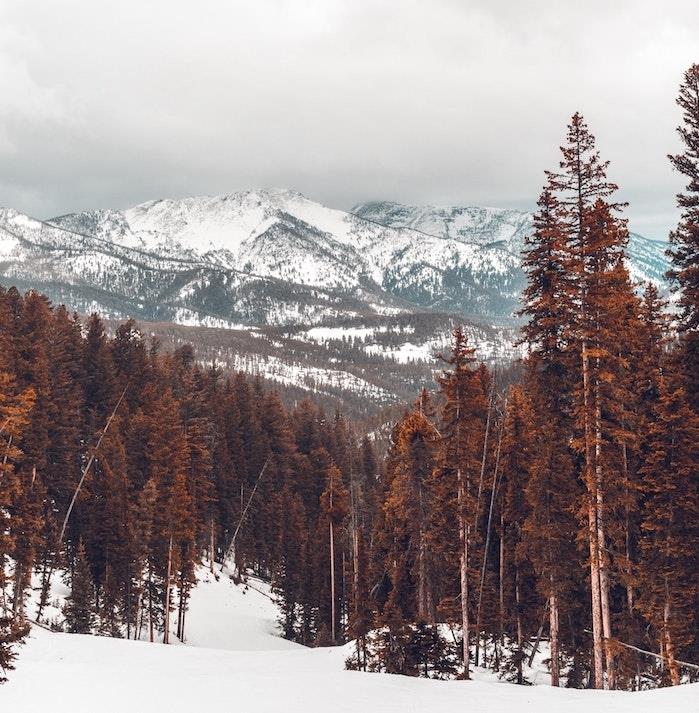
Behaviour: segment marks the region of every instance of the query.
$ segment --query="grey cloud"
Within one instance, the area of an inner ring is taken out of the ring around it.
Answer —
[[[155,197],[227,192],[248,188],[285,185],[340,208],[370,198],[390,198],[406,202],[461,203],[532,207],[546,168],[554,167],[567,118],[578,108],[585,114],[626,200],[633,229],[662,238],[675,220],[674,195],[682,186],[664,156],[677,147],[674,129],[680,117],[673,101],[683,69],[699,57],[699,7],[696,2],[474,2],[460,1],[220,0],[96,3],[85,0],[0,0],[0,202],[42,217],[90,207],[125,206]]]

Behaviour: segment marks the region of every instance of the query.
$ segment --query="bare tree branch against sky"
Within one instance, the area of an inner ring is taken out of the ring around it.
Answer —
[[[671,170],[665,155],[677,147],[674,129],[680,118],[673,101],[684,69],[699,58],[699,4],[696,0],[587,2],[303,0],[92,1],[0,0],[0,203],[43,217],[93,207],[121,207],[152,198],[278,186],[294,188],[330,205],[347,208],[361,200],[385,198],[406,202],[455,203],[531,208],[542,181],[542,166],[554,167],[566,120],[577,109],[584,113],[630,206],[631,228],[652,237],[664,237],[675,220],[674,195],[683,183]]]

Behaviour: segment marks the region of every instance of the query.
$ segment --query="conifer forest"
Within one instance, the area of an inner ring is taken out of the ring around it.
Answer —
[[[198,358],[195,344],[167,348],[139,322],[84,315],[5,281],[0,289],[0,678],[11,681],[21,667],[24,648],[33,628],[165,644],[187,641],[191,603],[202,571],[237,584],[265,581],[276,607],[278,636],[306,647],[343,647],[344,666],[351,670],[427,678],[468,680],[484,669],[507,681],[528,686],[533,658],[543,655],[551,686],[634,691],[699,682],[699,64],[684,73],[677,97],[677,120],[682,149],[668,158],[687,186],[677,197],[681,216],[668,241],[670,291],[634,279],[625,256],[630,234],[613,172],[582,113],[575,113],[561,130],[559,160],[546,171],[522,261],[527,280],[519,307],[518,358],[482,361],[465,329],[456,324],[435,361],[435,379],[416,392],[383,432],[313,399],[286,398],[271,381]],[[57,585],[66,591],[58,611],[53,602]]]

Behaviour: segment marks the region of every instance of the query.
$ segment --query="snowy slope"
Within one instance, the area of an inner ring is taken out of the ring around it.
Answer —
[[[228,571],[220,572],[220,566],[216,564],[214,574],[202,566],[197,573],[198,583],[192,593],[186,621],[185,643],[191,646],[240,651],[287,651],[305,649],[302,646],[279,637],[277,627],[278,610],[269,591],[269,585],[253,577],[245,584],[237,585],[230,579]],[[177,640],[173,632],[173,640]]]
[[[118,321],[132,316],[142,321],[241,331],[260,337],[258,347],[199,354],[199,358],[262,374],[279,384],[334,397],[347,393],[381,406],[404,399],[407,388],[416,387],[414,364],[434,365],[433,355],[442,350],[450,327],[444,328],[444,314],[464,324],[480,358],[504,360],[513,356],[513,317],[525,281],[520,254],[533,222],[529,212],[475,207],[407,206],[383,201],[361,204],[349,212],[329,208],[289,189],[244,191],[221,196],[152,201],[124,210],[101,210],[63,216],[46,223],[7,209],[0,209],[0,285],[39,289],[54,302],[84,313],[96,312]],[[663,244],[634,235],[629,248],[632,277],[661,283],[667,266]],[[371,332],[358,341],[352,329],[364,329],[372,320],[397,324],[400,319],[434,322],[434,328],[399,339]],[[258,328],[296,331],[294,344],[277,334],[266,340]],[[354,341],[353,350],[344,349],[339,340]],[[433,374],[422,371],[430,383]]]
[[[350,713],[425,711],[432,713],[460,710],[518,713],[588,713],[593,710],[602,713],[674,713],[696,710],[699,705],[699,684],[640,693],[603,692],[555,689],[545,686],[521,687],[487,678],[468,682],[429,680],[342,670],[347,647],[308,649],[276,638],[272,633],[275,609],[262,584],[254,582],[247,592],[224,577],[214,579],[200,570],[199,577],[204,579],[195,590],[188,619],[187,645],[165,645],[80,635],[54,634],[35,626],[8,684],[0,688],[1,709],[21,713],[146,713],[163,710],[175,713],[227,710],[297,713]]]

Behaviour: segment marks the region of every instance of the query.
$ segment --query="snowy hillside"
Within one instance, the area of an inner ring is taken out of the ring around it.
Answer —
[[[433,713],[460,710],[554,713],[562,712],[677,713],[696,710],[699,705],[699,684],[639,693],[568,690],[539,685],[523,687],[497,681],[492,675],[476,670],[477,681],[438,681],[343,670],[348,647],[308,649],[279,638],[274,634],[275,607],[264,584],[252,579],[250,587],[236,586],[225,574],[213,579],[202,567],[190,606],[187,645],[170,645],[92,636],[52,633],[35,626],[8,684],[0,689],[2,709],[19,713],[116,713],[166,710],[175,713],[226,710],[319,713],[326,711],[429,711]]]
[[[349,394],[376,405],[394,404],[433,378],[434,355],[443,349],[446,334],[456,321],[464,323],[479,357],[490,361],[510,358],[515,354],[512,317],[525,281],[519,258],[533,221],[527,212],[487,208],[408,206],[385,202],[363,203],[350,212],[328,208],[290,190],[247,191],[223,196],[151,201],[126,210],[98,210],[39,221],[10,209],[0,210],[0,285],[44,291],[52,301],[83,313],[97,312],[116,321],[130,316],[144,321],[231,330],[231,336],[222,333],[218,350],[198,348],[200,360],[260,374],[279,384],[331,397]],[[661,243],[632,236],[630,266],[635,279],[662,281],[667,265]],[[245,348],[232,349],[225,344],[244,341]],[[419,375],[408,367],[421,363]]]
[[[171,351],[187,343],[192,344],[201,363],[261,376],[285,394],[289,404],[310,395],[330,412],[340,407],[345,414],[360,419],[391,405],[411,402],[422,387],[433,388],[436,372],[444,367],[434,356],[446,352],[450,331],[457,323],[462,324],[477,352],[477,357],[491,364],[510,360],[521,352],[512,345],[516,338],[516,329],[475,322],[447,314],[425,312],[335,320],[313,326],[259,327],[246,328],[240,325],[208,324],[204,327],[144,322],[139,325],[145,334],[157,337],[165,350]],[[119,321],[109,322],[110,331],[115,329]]]

